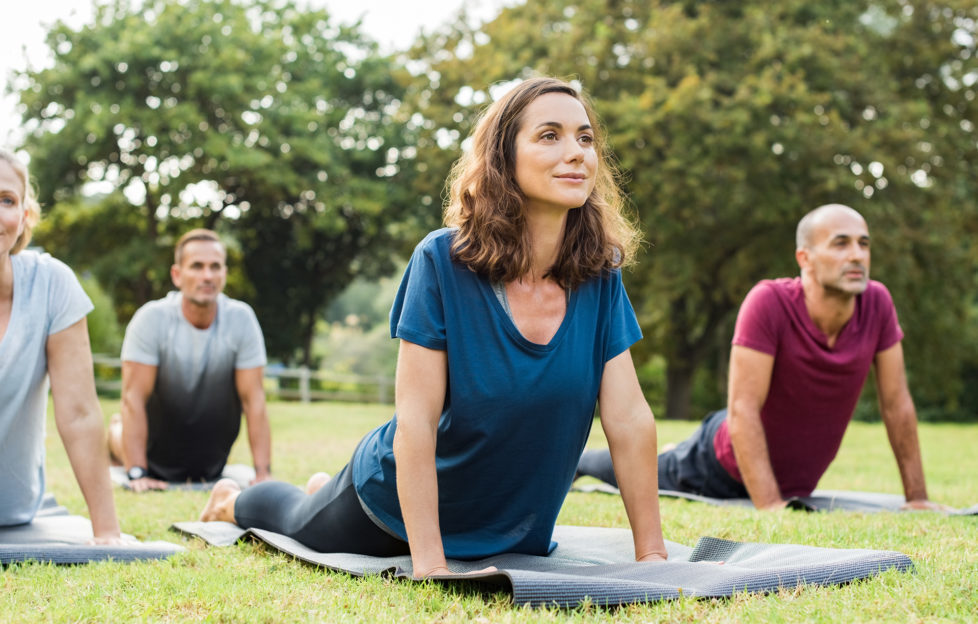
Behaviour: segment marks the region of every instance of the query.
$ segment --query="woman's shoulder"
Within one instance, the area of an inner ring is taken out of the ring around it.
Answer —
[[[438,261],[445,261],[451,259],[451,248],[458,230],[453,227],[445,227],[433,231],[429,233],[416,245],[414,254],[430,257]]]
[[[458,231],[457,227],[443,227],[430,232],[418,243],[417,247],[422,249],[439,248],[446,248],[450,247]]]
[[[14,266],[19,268],[21,272],[33,282],[39,279],[46,279],[60,282],[77,283],[77,278],[72,270],[68,265],[47,253],[30,250],[24,250],[19,253],[11,256]]]

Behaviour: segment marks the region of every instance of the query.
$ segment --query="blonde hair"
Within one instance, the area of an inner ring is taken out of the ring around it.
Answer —
[[[0,162],[5,162],[9,164],[23,185],[22,204],[26,212],[23,230],[9,253],[15,254],[26,248],[32,237],[33,228],[38,224],[41,214],[35,191],[30,181],[28,166],[13,152],[4,148],[0,148]]]
[[[629,264],[640,241],[638,230],[624,212],[625,200],[617,182],[617,170],[606,152],[604,133],[587,98],[567,83],[553,78],[534,78],[522,82],[486,109],[472,133],[472,148],[455,163],[448,181],[449,199],[444,212],[445,224],[459,228],[451,249],[455,260],[493,281],[508,282],[519,278],[529,272],[531,253],[523,206],[525,198],[516,181],[515,139],[522,124],[524,111],[537,98],[548,93],[567,94],[582,103],[593,127],[598,163],[594,190],[582,206],[568,213],[564,237],[556,260],[547,275],[564,288],[572,288],[603,272]]]

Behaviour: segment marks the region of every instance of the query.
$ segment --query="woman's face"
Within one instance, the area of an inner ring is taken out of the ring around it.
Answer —
[[[561,93],[547,93],[534,100],[523,112],[520,129],[515,138],[515,172],[516,182],[526,199],[524,209],[528,211],[566,211],[583,205],[593,191],[598,160],[594,144],[594,133],[584,106],[574,97]]]
[[[0,159],[0,255],[9,254],[23,230],[26,216],[23,204],[24,187],[14,168],[6,161]]]

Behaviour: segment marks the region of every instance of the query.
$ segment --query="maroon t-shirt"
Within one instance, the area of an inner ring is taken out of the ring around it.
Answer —
[[[796,277],[760,281],[748,294],[739,311],[732,343],[775,356],[768,395],[760,412],[773,470],[783,496],[809,496],[836,455],[875,355],[899,342],[903,336],[889,292],[880,282],[870,281],[865,291],[857,297],[853,316],[842,329],[833,348],[828,348],[826,336],[814,325],[807,311],[801,279]],[[718,460],[735,479],[741,481],[726,422],[717,430],[714,445]]]

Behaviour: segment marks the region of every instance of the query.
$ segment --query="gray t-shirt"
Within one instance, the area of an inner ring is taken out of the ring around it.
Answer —
[[[12,525],[30,522],[39,506],[44,492],[44,438],[48,388],[46,347],[48,336],[68,328],[83,318],[93,309],[93,305],[81,287],[74,273],[64,264],[48,255],[29,251],[23,251],[11,257],[13,272],[13,301],[9,323],[0,344],[0,525]]]
[[[121,355],[123,360],[157,367],[156,385],[147,403],[148,428],[147,451],[148,471],[153,476],[171,481],[213,479],[220,475],[240,428],[241,404],[235,384],[235,371],[265,366],[266,356],[262,333],[252,308],[245,303],[219,295],[217,317],[207,329],[197,329],[184,317],[181,309],[182,295],[175,290],[162,299],[147,303],[138,310],[127,327]]]

